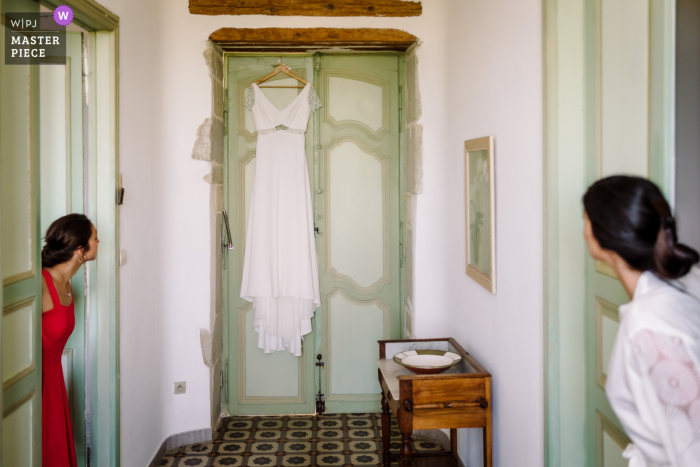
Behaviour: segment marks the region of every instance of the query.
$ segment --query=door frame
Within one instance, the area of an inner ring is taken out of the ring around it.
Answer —
[[[353,54],[371,54],[396,55],[399,59],[399,146],[399,218],[401,229],[400,247],[402,259],[400,267],[400,322],[401,336],[404,335],[405,326],[406,288],[406,255],[404,250],[406,231],[406,101],[406,51],[363,51],[357,50]],[[229,284],[229,268],[224,268],[223,273],[223,346],[222,353],[223,357],[222,376],[223,386],[221,394],[222,402],[222,416],[238,415],[238,402],[231,400],[231,387],[237,384],[237,375],[230,373],[228,359],[231,341],[230,325],[232,318],[229,312],[230,289]],[[229,115],[235,110],[230,107],[228,84],[228,64],[230,58],[243,57],[268,57],[283,58],[287,56],[303,56],[314,57],[318,54],[330,55],[339,53],[337,51],[320,48],[311,52],[296,53],[287,51],[278,53],[262,52],[227,52],[223,53],[224,61],[224,108]],[[228,127],[230,120],[226,117],[224,133],[224,154],[223,169],[225,174],[223,183],[224,197],[224,207],[230,212],[228,204],[231,189],[235,189],[229,182],[229,137],[230,133]],[[318,119],[320,118],[318,112],[312,114],[314,132],[319,131]],[[318,380],[313,366],[314,394],[318,392]],[[307,401],[307,406],[315,406],[313,401]],[[314,145],[318,136],[314,134]],[[316,68],[316,59],[314,59],[314,71]]]
[[[88,296],[85,303],[90,315],[89,341],[91,382],[89,387],[91,416],[90,438],[92,446],[90,455],[92,465],[116,467],[120,465],[119,310],[119,208],[116,202],[119,172],[119,17],[94,0],[40,0],[41,4],[51,9],[64,5],[70,6],[74,13],[74,22],[88,31],[88,56],[90,72],[89,78],[88,111],[85,116],[88,120],[89,176],[88,180],[90,196],[86,212],[99,232],[101,242],[99,260],[88,266]],[[105,317],[108,323],[98,322]]]
[[[586,388],[592,362],[587,352],[587,335],[580,330],[589,328],[592,304],[588,302],[588,271],[593,267],[582,234],[583,226],[581,198],[588,184],[587,174],[594,173],[590,165],[595,162],[597,117],[596,110],[597,10],[600,0],[544,0],[543,5],[544,213],[544,342],[545,464],[549,467],[560,466],[565,458],[571,467],[598,466],[591,435],[598,422],[588,411]],[[673,0],[649,0],[649,54],[650,82],[663,84],[649,87],[650,116],[649,123],[650,179],[660,186],[673,206],[674,182],[673,136],[675,4]]]

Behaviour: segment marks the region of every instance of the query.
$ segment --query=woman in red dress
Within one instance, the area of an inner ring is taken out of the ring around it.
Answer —
[[[84,263],[96,259],[98,241],[95,228],[86,216],[79,214],[70,214],[55,221],[49,228],[46,234],[46,244],[42,252],[42,387],[42,466],[47,467],[76,467],[76,455],[69,410],[69,403],[64,382],[61,358],[65,345],[75,326],[74,304],[70,280]]]

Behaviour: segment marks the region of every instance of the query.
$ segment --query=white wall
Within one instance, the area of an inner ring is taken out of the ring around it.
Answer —
[[[220,27],[367,27],[404,29],[422,40],[418,53],[424,124],[425,194],[418,195],[415,330],[417,337],[453,335],[494,374],[495,465],[542,465],[542,254],[541,47],[540,2],[532,0],[423,1],[423,16],[412,18],[336,18],[195,16],[188,13],[186,0],[102,0],[102,4],[120,17],[120,161],[127,195],[121,211],[121,247],[129,252],[127,264],[121,268],[121,461],[124,466],[145,466],[167,435],[209,426],[208,370],[202,362],[198,328],[209,328],[209,185],[202,181],[210,164],[189,158],[198,125],[210,115],[211,85],[202,55],[208,35]],[[489,134],[496,135],[498,268],[498,295],[490,296],[464,274],[463,140]],[[472,465],[480,465],[480,441],[463,433],[460,444],[462,457]],[[187,395],[173,395],[173,381],[187,380]]]
[[[543,407],[543,247],[542,61],[541,0],[454,0],[449,3],[448,48],[440,52],[447,58],[447,69],[429,71],[421,80],[425,102],[441,115],[426,113],[425,172],[425,193],[419,197],[417,218],[416,311],[416,337],[453,336],[492,373],[493,381],[493,432],[494,466],[539,466],[544,464]],[[495,138],[497,294],[492,295],[465,274],[464,140],[491,135]],[[459,452],[469,467],[481,465],[481,430],[460,430]],[[434,100],[443,101],[445,105],[435,108]],[[444,125],[444,131],[438,133],[436,125]]]

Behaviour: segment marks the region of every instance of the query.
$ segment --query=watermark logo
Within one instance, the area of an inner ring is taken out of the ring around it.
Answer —
[[[53,15],[54,19],[57,24],[62,26],[66,26],[72,22],[74,18],[74,14],[72,10],[69,6],[64,5],[57,7],[54,11]]]
[[[4,52],[6,65],[66,64],[66,27],[73,19],[73,12],[68,6],[57,8],[54,13],[24,12],[4,12],[5,38]]]

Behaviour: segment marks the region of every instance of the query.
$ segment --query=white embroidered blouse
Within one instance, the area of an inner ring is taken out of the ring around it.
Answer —
[[[664,281],[649,271],[642,273],[635,290],[632,301],[620,307],[621,326],[611,355],[606,385],[606,392],[611,405],[633,443],[625,450],[625,457],[630,459],[629,467],[659,467],[664,466],[683,467],[700,466],[700,269],[694,267],[689,274],[677,281]]]

